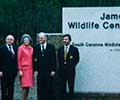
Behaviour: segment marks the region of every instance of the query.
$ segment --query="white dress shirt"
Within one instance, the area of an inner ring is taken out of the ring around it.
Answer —
[[[42,49],[43,49],[42,45],[43,47],[44,45],[44,50],[46,50],[47,42],[43,43],[45,44],[40,44],[41,47],[41,51],[44,51]]]
[[[71,45],[64,45],[64,51],[68,51],[67,52],[68,54],[70,46]],[[66,49],[67,49],[68,50],[66,50]]]
[[[11,51],[14,55],[15,53],[13,49],[13,47],[14,46],[10,45],[11,47]],[[8,44],[6,44],[7,47],[10,52],[10,49]]]

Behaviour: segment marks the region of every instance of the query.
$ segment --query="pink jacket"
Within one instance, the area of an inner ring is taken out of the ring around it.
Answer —
[[[19,46],[18,51],[18,68],[19,70],[23,70],[32,69],[32,60],[33,50],[32,46],[28,46],[28,47],[23,44]]]

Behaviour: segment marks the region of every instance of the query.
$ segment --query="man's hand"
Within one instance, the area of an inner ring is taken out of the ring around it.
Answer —
[[[38,75],[38,71],[35,71],[34,74],[34,76],[37,76]]]
[[[3,73],[1,71],[0,73],[0,77],[3,77]]]
[[[53,76],[55,75],[55,71],[51,71],[50,75]]]

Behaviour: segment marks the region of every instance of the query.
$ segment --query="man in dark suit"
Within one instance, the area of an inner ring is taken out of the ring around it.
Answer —
[[[47,38],[45,34],[46,33],[41,32],[38,36],[39,43],[34,47],[33,59],[34,63],[34,67],[35,73],[37,73],[38,74],[37,79],[37,96],[38,100],[53,100],[52,96],[53,91],[52,88],[53,90],[52,83],[52,78],[55,74],[56,61],[56,57],[55,50],[54,46],[50,44],[47,42]]]
[[[14,41],[14,37],[12,35],[8,35],[6,38],[6,44],[0,47],[0,72],[1,84],[2,96],[2,100],[13,100],[14,86],[15,76],[16,78],[17,72],[17,48],[13,45]]]
[[[75,72],[75,68],[77,64],[79,61],[79,52],[77,48],[71,45],[70,44],[71,40],[71,36],[69,34],[65,34],[63,37],[63,46],[58,49],[58,59],[59,69],[58,67],[59,71],[58,69],[59,76],[61,80],[61,84],[62,88],[61,86],[62,94],[62,99],[60,100],[66,100],[66,85],[68,82],[69,94],[69,99],[72,100],[73,100],[74,88]]]

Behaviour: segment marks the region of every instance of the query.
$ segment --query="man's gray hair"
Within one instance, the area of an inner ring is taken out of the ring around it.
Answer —
[[[38,32],[38,36],[45,36],[46,38],[46,34],[44,32],[40,32],[39,34]]]
[[[8,38],[12,38],[14,41],[14,36],[10,34],[6,36],[6,40]]]

